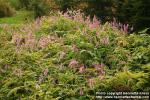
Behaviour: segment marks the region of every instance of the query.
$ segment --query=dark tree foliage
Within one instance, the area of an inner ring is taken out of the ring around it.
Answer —
[[[0,0],[0,18],[3,17],[7,17],[11,16],[16,12],[14,10],[6,0]]]
[[[146,27],[150,27],[150,0],[135,0],[134,5],[132,6],[134,6],[132,10],[135,12],[133,12],[134,14],[135,15],[131,16],[131,21],[133,25],[134,25],[136,29],[142,29]]]
[[[30,4],[32,0],[19,0],[19,1],[21,8],[24,8],[29,9],[30,8]]]
[[[74,9],[74,7],[81,1],[75,0],[56,0],[53,2],[57,2],[56,3],[59,7],[59,9],[65,12],[66,11],[68,10],[66,9]]]
[[[150,8],[149,10],[150,4],[150,0],[114,0],[114,3],[116,11],[115,17],[120,21],[124,23],[128,23],[132,25],[133,25],[135,30],[139,30],[143,29],[147,27],[150,27]]]
[[[100,19],[104,21],[105,20],[110,20],[111,19],[113,14],[112,13],[112,9],[111,8],[113,3],[112,0],[92,0],[94,1],[91,0],[87,1],[88,5],[89,5],[88,8],[87,7],[85,11],[87,11],[85,12],[93,16],[94,15],[100,16],[99,17]]]

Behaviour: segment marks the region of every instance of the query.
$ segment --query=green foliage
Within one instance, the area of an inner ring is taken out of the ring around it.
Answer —
[[[24,23],[23,26],[19,25],[15,26],[9,24],[6,26],[0,26],[0,84],[0,99],[5,100],[24,99],[35,100],[37,99],[41,100],[54,99],[62,100],[66,99],[89,100],[95,99],[96,92],[101,91],[150,91],[149,85],[150,61],[150,37],[144,33],[140,34],[126,34],[120,30],[114,28],[107,23],[96,28],[92,29],[85,23],[81,23],[77,21],[67,18],[61,15],[55,16],[44,17],[33,22],[28,23]]]
[[[138,1],[140,0],[124,0],[122,1],[118,0],[114,0],[115,2],[116,7],[117,5],[117,11],[116,15],[120,21],[125,22],[127,22],[133,25],[135,29],[136,30],[140,30],[150,26],[149,22],[150,20],[150,14],[149,16],[150,10],[148,8],[150,5],[150,1],[146,0]]]
[[[54,25],[50,27],[52,28],[48,29],[52,32],[55,32],[58,36],[62,36],[69,33],[73,33],[76,28],[77,28],[77,24],[74,22],[68,19],[69,20],[62,18],[61,18],[54,23],[56,24],[52,24]]]

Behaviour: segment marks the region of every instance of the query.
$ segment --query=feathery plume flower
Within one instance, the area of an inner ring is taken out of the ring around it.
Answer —
[[[101,39],[102,44],[108,45],[110,43],[108,35],[107,37],[102,38],[102,41]]]
[[[78,61],[77,61],[74,59],[72,59],[69,64],[69,66],[74,67],[72,66],[77,66],[78,65]]]
[[[126,33],[134,31],[133,30],[133,26],[131,27],[129,27],[129,24],[122,24],[119,22],[117,22],[117,21],[114,17],[112,22],[110,22],[110,23],[113,28],[116,28]]]
[[[36,40],[35,37],[32,32],[30,32],[26,35],[25,42],[25,47],[27,48],[31,48],[31,49],[35,48],[36,44]]]
[[[12,41],[15,45],[16,44],[17,47],[20,47],[21,45],[22,35],[18,33],[14,33],[12,37]]]
[[[49,71],[48,68],[46,68],[43,73],[45,75],[43,76],[47,76]]]
[[[100,75],[104,75],[105,74],[104,69],[104,64],[100,63],[102,64],[95,64],[94,66],[96,70],[99,74]]]
[[[102,64],[95,64],[94,66],[97,72],[98,72],[98,76],[101,81],[104,77],[105,73],[104,68],[104,64],[100,63]]]
[[[87,16],[85,19],[84,23],[87,25],[90,25],[92,23],[90,19],[90,16]]]
[[[68,13],[69,12],[66,12],[62,15],[65,17],[70,19],[70,17]]]
[[[60,52],[59,58],[60,60],[64,58],[66,54],[65,52]]]
[[[89,78],[88,81],[88,85],[90,88],[94,88],[94,86],[95,82],[93,78]]]
[[[81,10],[73,11],[69,11],[69,10],[63,14],[60,14],[63,16],[70,19],[75,21],[78,22],[85,24],[90,28],[93,29],[98,28],[100,25],[100,21],[96,18],[95,14],[94,16],[92,21],[91,22],[90,16],[85,17],[83,13],[82,14]]]
[[[101,69],[101,65],[99,64],[95,64],[94,67],[97,71],[100,71]]]
[[[21,69],[15,69],[13,72],[13,74],[19,77],[23,75],[23,73]]]
[[[98,28],[100,26],[100,22],[96,17],[94,14],[93,20],[89,25],[90,28],[93,29]]]
[[[49,36],[44,36],[40,38],[37,45],[39,46],[37,47],[43,48],[48,45],[48,44],[52,42],[51,39],[51,37]]]
[[[81,86],[80,91],[80,96],[83,96],[84,94],[83,88]]]
[[[77,52],[78,50],[77,46],[74,44],[72,46],[72,50],[73,52]]]
[[[82,64],[79,69],[79,73],[83,73],[85,71],[85,67],[84,64]]]

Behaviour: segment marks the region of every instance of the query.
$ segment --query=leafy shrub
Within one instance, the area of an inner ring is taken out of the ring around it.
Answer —
[[[9,4],[7,1],[1,0],[0,1],[0,17],[12,16],[14,14],[14,10],[13,9]]]
[[[129,34],[112,26],[108,23],[102,25],[96,24],[100,22],[95,21],[85,20],[81,19],[81,24],[79,21],[72,18],[62,15],[57,16],[43,17],[41,19],[37,19],[34,23],[27,23],[22,26],[17,27],[13,26],[2,26],[2,32],[0,35],[0,67],[0,99],[41,99],[58,99],[62,100],[67,99],[76,99],[91,100],[95,99],[96,92],[101,91],[125,91],[129,92],[142,91],[150,91],[149,84],[149,59],[150,37],[145,34]],[[92,28],[90,27],[91,23],[97,27]],[[62,31],[65,33],[61,34],[55,31]],[[67,33],[66,31],[72,31]]]
[[[58,36],[62,36],[69,33],[73,33],[74,31],[77,27],[76,23],[72,21],[68,20],[70,19],[61,18],[58,20],[57,21],[50,29],[50,31],[55,32],[56,32]]]

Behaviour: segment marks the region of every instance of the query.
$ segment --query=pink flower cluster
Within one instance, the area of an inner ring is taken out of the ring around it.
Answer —
[[[70,67],[76,67],[78,65],[78,61],[77,61],[74,59],[72,59],[69,64]]]
[[[100,25],[100,21],[96,18],[95,14],[93,20],[93,21],[89,23],[89,27],[92,29],[98,28]]]
[[[107,45],[110,43],[109,37],[108,36],[103,38],[102,37],[101,43]]]
[[[19,48],[23,47],[32,49],[35,48],[36,44],[37,40],[36,42],[35,35],[34,37],[32,33],[29,33],[25,35],[17,33],[15,33],[15,35],[14,33],[12,37],[12,41],[15,45],[16,43],[17,48]]]
[[[84,95],[84,91],[82,87],[80,89],[80,96],[83,96]]]
[[[85,67],[84,64],[80,64],[82,65],[79,67],[79,73],[83,73],[85,71]]]
[[[12,37],[12,42],[15,43],[17,47],[20,47],[21,46],[22,36],[22,35],[18,33],[14,33]]]
[[[123,24],[119,22],[117,22],[115,18],[114,18],[112,22],[110,23],[112,27],[116,28],[126,33],[134,31],[133,30],[133,26],[131,27],[130,28],[129,24]]]
[[[85,17],[83,13],[82,14],[81,10],[74,11],[70,11],[68,10],[67,12],[63,13],[61,13],[61,15],[67,18],[74,20],[74,21],[82,23],[88,26],[89,28],[94,29],[99,27],[100,25],[100,21],[96,18],[95,14],[94,16],[92,20],[91,20],[90,16]]]
[[[100,63],[102,64],[95,64],[94,67],[96,71],[97,71],[100,78],[101,80],[102,75],[103,77],[105,73],[104,68],[104,64]]]
[[[89,78],[88,81],[88,85],[90,88],[94,88],[95,82],[93,78]]]
[[[27,34],[24,34],[14,33],[12,37],[12,42],[19,48],[23,47],[24,48],[34,49],[38,47],[39,48],[43,48],[47,46],[47,45],[51,43],[56,42],[56,41],[55,37],[49,36],[44,36],[40,37],[39,41],[37,38],[36,40],[35,34],[34,36],[32,32],[31,32]]]
[[[51,44],[51,37],[49,36],[44,36],[40,38],[37,44],[38,47],[43,48],[49,44],[50,42]]]
[[[33,49],[34,48],[36,47],[37,39],[36,41],[35,37],[32,32],[31,32],[27,34],[24,39],[25,39],[24,43],[24,47]]]
[[[84,13],[81,12],[81,10],[73,11],[67,10],[69,11],[67,11],[64,13],[60,13],[61,15],[65,17],[75,21],[78,22],[82,23],[86,25],[91,29],[95,29],[99,27],[100,27],[101,22],[100,24],[100,22],[94,14],[94,16],[92,20],[90,16],[85,16]],[[134,31],[133,30],[133,26],[131,27],[130,28],[129,24],[123,24],[119,22],[117,22],[115,18],[114,18],[112,22],[110,22],[110,25],[114,28],[116,28],[126,33]]]
[[[48,68],[46,68],[46,70],[45,68],[43,72],[39,77],[38,82],[41,83],[43,82],[46,77],[47,77],[49,72]]]
[[[41,24],[42,26],[42,19],[38,18],[33,22],[35,23],[32,23],[25,25],[21,28],[17,32],[13,31],[12,40],[13,43],[16,44],[17,47],[19,48],[23,47],[24,48],[34,49],[38,47],[39,48],[43,48],[49,44],[49,43],[54,42],[55,42],[56,38],[55,40],[55,37],[51,36],[41,36],[40,39],[37,39],[35,35],[33,34],[39,29],[40,29]]]
[[[74,59],[72,59],[69,64],[70,67],[73,68],[77,68],[78,66],[79,72],[80,73],[84,73],[85,71],[85,65],[83,64],[79,65],[79,62]]]

